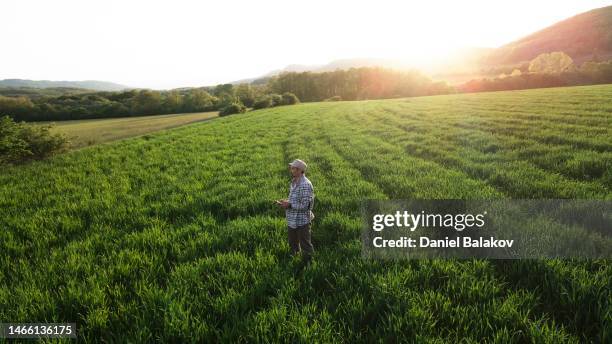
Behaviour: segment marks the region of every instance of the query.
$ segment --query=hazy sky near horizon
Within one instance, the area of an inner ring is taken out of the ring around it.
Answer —
[[[579,13],[595,8],[612,5],[612,0],[525,0],[503,1],[492,0],[362,1],[275,1],[214,1],[58,0],[52,1],[21,0],[3,2],[0,29],[3,35],[3,50],[0,54],[0,79],[13,78],[43,80],[101,80],[115,82],[129,86],[162,89],[178,87],[212,85],[261,75],[291,64],[324,64],[336,59],[353,58],[402,58],[420,60],[434,58],[458,47],[497,47]]]

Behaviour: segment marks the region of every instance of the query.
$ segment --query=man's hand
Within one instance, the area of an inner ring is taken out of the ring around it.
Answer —
[[[287,199],[283,199],[281,200],[277,200],[276,203],[277,204],[281,207],[285,209],[289,207],[289,203]]]

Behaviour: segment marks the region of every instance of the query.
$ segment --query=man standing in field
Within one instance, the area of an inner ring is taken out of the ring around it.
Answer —
[[[311,222],[314,217],[312,210],[314,202],[314,193],[312,184],[305,174],[307,167],[306,163],[301,160],[297,159],[289,163],[292,179],[289,190],[289,198],[276,201],[285,210],[288,227],[288,241],[293,255],[297,254],[301,248],[306,263],[310,262],[314,250],[311,241]]]

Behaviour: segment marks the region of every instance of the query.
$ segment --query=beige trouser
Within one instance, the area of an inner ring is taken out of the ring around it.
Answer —
[[[297,254],[301,248],[306,258],[310,258],[314,251],[313,246],[311,242],[311,225],[310,223],[303,226],[299,226],[295,228],[288,227],[288,238],[289,244],[292,254]]]

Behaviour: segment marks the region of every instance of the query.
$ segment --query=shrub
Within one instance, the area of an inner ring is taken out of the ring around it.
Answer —
[[[0,164],[16,161],[23,157],[30,155],[31,153],[28,149],[27,143],[19,137],[20,128],[9,116],[0,117]]]
[[[259,99],[253,104],[253,108],[255,109],[259,109],[268,108],[272,106],[272,101],[271,97],[267,96],[266,96]]]
[[[25,161],[29,159],[41,159],[63,150],[67,147],[68,142],[65,136],[61,134],[52,134],[50,131],[52,125],[41,126],[24,124],[24,122],[19,123],[15,122],[8,116],[0,117],[0,164],[16,163]]]
[[[281,95],[277,94],[271,94],[270,96],[272,105],[270,106],[276,106],[283,105],[283,98]]]
[[[292,105],[297,104],[300,102],[297,96],[294,94],[290,92],[284,92],[282,96],[282,104],[285,105]]]
[[[333,96],[324,100],[325,101],[327,102],[332,101],[340,101],[342,100],[341,97],[336,95],[337,96]]]
[[[238,104],[242,105],[242,104],[239,99],[235,96],[227,93],[222,93],[218,98],[216,105],[217,109],[222,109],[230,106],[234,104]]]
[[[220,116],[224,116],[238,113],[242,113],[246,112],[246,108],[243,104],[237,103],[232,103],[222,108],[219,113]]]

